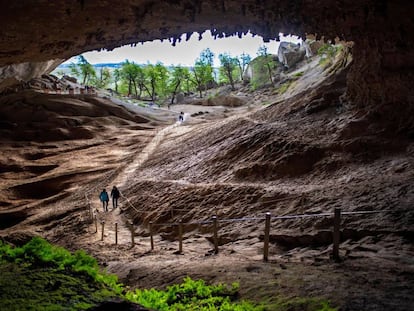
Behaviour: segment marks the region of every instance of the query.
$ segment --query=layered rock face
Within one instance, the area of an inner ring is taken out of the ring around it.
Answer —
[[[64,61],[63,59],[57,59],[55,60],[46,61],[40,62],[29,62],[7,65],[0,68],[0,90],[9,87],[11,87],[21,81],[27,81],[35,77],[39,77],[43,74],[47,74],[54,70],[58,65]]]
[[[13,64],[48,61],[52,59],[65,59],[89,50],[104,48],[111,49],[122,45],[157,39],[169,39],[174,43],[182,34],[211,29],[214,35],[219,36],[235,34],[241,35],[249,30],[268,39],[277,37],[279,32],[303,36],[307,33],[316,33],[318,37],[333,38],[337,36],[348,41],[354,41],[354,64],[348,79],[348,97],[356,106],[369,106],[381,104],[413,104],[412,77],[414,62],[414,44],[412,39],[414,30],[414,4],[403,0],[389,1],[366,0],[356,1],[346,0],[258,1],[254,0],[238,1],[190,1],[186,0],[166,1],[133,0],[107,1],[65,1],[61,0],[51,1],[37,0],[33,1],[3,1],[0,13],[0,67]]]

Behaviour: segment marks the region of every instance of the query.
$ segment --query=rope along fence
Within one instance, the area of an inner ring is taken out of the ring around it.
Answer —
[[[390,210],[365,211],[349,212],[342,212],[341,209],[335,209],[333,213],[304,214],[296,215],[271,216],[271,213],[266,213],[264,217],[249,217],[226,219],[219,219],[215,216],[213,216],[208,220],[189,222],[185,222],[180,221],[176,222],[157,223],[149,222],[149,229],[150,245],[151,251],[155,249],[154,236],[154,228],[158,226],[173,226],[178,227],[178,252],[182,254],[183,248],[183,236],[185,232],[185,226],[196,225],[211,225],[212,229],[214,249],[215,254],[219,254],[219,230],[220,224],[239,222],[252,221],[264,222],[263,251],[263,260],[267,262],[269,258],[269,250],[271,221],[274,220],[278,220],[297,219],[310,218],[333,217],[332,239],[333,243],[332,254],[332,258],[337,261],[340,259],[339,254],[339,249],[341,238],[341,217],[345,216],[362,215],[383,213],[390,212]],[[134,245],[134,240],[135,232],[131,221],[131,238],[132,248]],[[115,225],[115,244],[117,244],[117,222]],[[102,224],[101,240],[103,240],[104,232],[103,234],[104,226]]]
[[[334,260],[339,260],[339,249],[341,230],[340,226],[341,222],[341,216],[372,214],[388,212],[388,210],[376,211],[341,212],[341,209],[335,209],[333,213],[306,214],[296,215],[271,216],[271,213],[266,213],[264,217],[249,217],[225,219],[218,219],[217,216],[213,216],[208,220],[189,222],[183,222],[157,223],[149,222],[149,226],[150,246],[153,251],[155,247],[154,242],[154,227],[159,226],[178,226],[178,252],[182,254],[183,248],[183,238],[185,226],[194,225],[212,225],[214,249],[216,255],[219,251],[219,228],[221,224],[250,221],[264,221],[263,252],[263,260],[268,262],[269,254],[271,220],[281,220],[311,218],[329,217],[333,217],[332,242],[333,240],[332,256]],[[109,174],[97,185],[85,193],[85,199],[87,203],[87,212],[90,219],[95,225],[95,233],[98,233],[98,223],[97,214],[93,212],[90,195],[96,192],[99,187],[107,184],[111,179],[112,181],[126,168],[119,168]],[[133,162],[132,168],[136,169],[146,161],[148,157],[169,131],[178,125],[174,125],[157,132],[150,144],[141,152],[141,156]],[[139,209],[133,204],[129,198],[121,193],[120,195],[124,200],[133,210],[139,214],[146,213],[144,209]],[[135,236],[134,223],[130,220],[127,224],[131,233],[131,243],[133,248],[135,242]],[[104,239],[105,221],[101,219],[101,241],[105,240]],[[118,244],[118,223],[115,221],[115,244]],[[174,218],[174,212],[189,211],[185,209],[171,209],[171,218]],[[125,184],[128,180],[124,178],[122,183]]]
[[[85,192],[85,198],[87,205],[87,214],[92,222],[97,215],[93,211],[90,197],[99,194],[98,189],[102,189],[112,181],[118,176],[119,176],[121,172],[126,169],[123,167],[119,167],[106,175],[104,179],[101,182]],[[140,166],[148,157],[151,152],[152,151],[148,151],[147,145],[140,153],[141,156],[134,162],[134,167],[136,168]],[[154,140],[157,145],[161,140],[163,138],[158,136],[164,136],[168,131],[164,128],[165,129],[158,130],[154,136],[153,140],[151,141],[152,145]],[[138,209],[132,204],[130,200],[121,193],[121,197],[123,197],[134,210],[138,211]],[[124,183],[128,182],[124,179]]]

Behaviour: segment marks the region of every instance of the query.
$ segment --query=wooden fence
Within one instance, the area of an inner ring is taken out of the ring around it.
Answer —
[[[335,209],[333,213],[306,214],[296,215],[272,216],[270,212],[266,213],[264,217],[250,217],[227,219],[219,219],[214,215],[208,220],[183,223],[182,221],[171,223],[157,223],[149,222],[150,247],[152,251],[155,247],[154,242],[154,226],[178,226],[178,252],[183,253],[183,236],[185,232],[184,228],[188,225],[210,225],[212,228],[213,241],[215,254],[219,254],[219,231],[220,223],[225,223],[251,221],[260,221],[264,222],[263,255],[263,259],[266,263],[269,259],[269,248],[270,238],[271,220],[280,220],[308,218],[333,217],[332,238],[333,243],[332,254],[332,258],[336,261],[340,261],[339,250],[341,235],[341,216],[356,215],[371,214],[387,212],[388,211],[370,211],[348,212],[342,212],[341,209]],[[134,224],[130,221],[128,225],[131,232],[131,246],[132,248],[135,244],[134,240],[135,234]],[[101,220],[101,242],[104,238],[105,222]],[[118,223],[115,223],[115,244],[118,244]],[[98,223],[96,215],[93,218],[95,225],[96,233],[98,233]]]

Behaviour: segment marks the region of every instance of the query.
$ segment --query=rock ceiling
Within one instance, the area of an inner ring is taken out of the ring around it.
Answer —
[[[222,1],[210,0],[201,1],[187,0],[162,1],[134,0],[105,1],[101,0],[79,0],[75,1],[57,0],[34,0],[32,1],[1,1],[0,20],[0,67],[16,63],[49,61],[53,59],[65,59],[86,51],[104,48],[110,49],[127,44],[131,44],[156,39],[170,39],[172,42],[182,34],[209,29],[217,36],[236,34],[241,35],[249,30],[268,39],[276,38],[279,32],[303,36],[307,33],[312,33],[329,38],[339,37],[348,41],[354,41],[354,65],[348,80],[350,98],[359,104],[379,100],[390,102],[412,101],[411,74],[414,62],[413,44],[414,22],[414,3],[401,0],[388,1],[384,0],[287,0],[277,1],[255,0]],[[409,77],[399,74],[403,69]]]

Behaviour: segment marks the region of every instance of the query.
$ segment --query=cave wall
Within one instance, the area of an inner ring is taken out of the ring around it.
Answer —
[[[307,33],[313,33],[329,39],[337,36],[348,41],[354,41],[354,63],[348,78],[348,94],[350,101],[359,106],[375,105],[379,102],[413,104],[412,75],[414,55],[413,41],[414,21],[414,4],[408,1],[364,0],[290,0],[276,1],[254,0],[222,1],[210,0],[206,1],[178,0],[168,1],[128,0],[110,1],[86,0],[69,1],[63,0],[34,0],[30,1],[0,1],[0,67],[20,63],[48,61],[52,59],[65,59],[86,51],[104,48],[110,49],[127,44],[131,44],[156,39],[169,39],[173,42],[184,33],[201,32],[209,28],[217,36],[236,34],[240,35],[248,31],[261,35],[266,39],[277,38],[278,32],[303,36]]]
[[[54,70],[58,65],[65,61],[64,59],[55,59],[53,60],[37,62],[28,62],[6,65],[0,68],[0,90],[12,87],[17,84],[21,81],[28,81],[36,77],[39,77],[44,74],[47,74]]]

